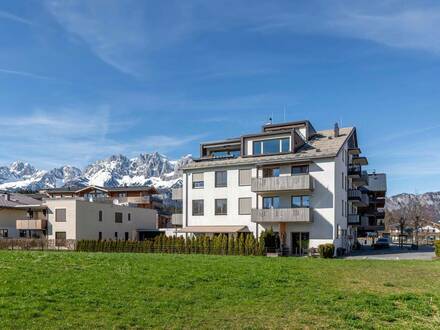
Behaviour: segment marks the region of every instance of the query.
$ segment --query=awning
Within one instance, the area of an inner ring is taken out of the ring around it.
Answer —
[[[246,226],[190,226],[178,230],[178,232],[183,233],[246,233],[250,232],[249,228]]]

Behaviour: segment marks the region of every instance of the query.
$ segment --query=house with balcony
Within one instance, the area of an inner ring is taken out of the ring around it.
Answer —
[[[70,189],[47,189],[39,200],[26,195],[4,192],[0,194],[0,238],[43,238],[59,242],[84,239],[95,240],[142,240],[146,238],[153,237],[159,233],[157,229],[159,220],[158,212],[150,207],[154,202],[151,196],[146,194],[152,192],[156,192],[154,188],[139,187],[109,188],[93,187]]]
[[[308,120],[264,125],[259,133],[243,135],[237,138],[200,144],[200,158],[183,168],[183,187],[173,191],[173,199],[182,201],[182,213],[173,215],[172,222],[183,227],[180,232],[189,235],[203,235],[251,233],[257,237],[264,231],[271,227],[279,236],[282,249],[286,254],[300,255],[325,243],[332,243],[349,251],[357,234],[357,228],[361,225],[359,209],[370,204],[370,193],[365,187],[369,182],[369,175],[362,167],[368,164],[367,158],[361,155],[355,127],[340,128],[336,124],[333,129],[317,131]]]

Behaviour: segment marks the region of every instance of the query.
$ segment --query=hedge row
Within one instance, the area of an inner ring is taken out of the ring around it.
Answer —
[[[440,240],[436,240],[438,241],[435,241],[435,253],[437,257],[440,257]]]
[[[252,234],[240,234],[236,237],[223,235],[219,235],[214,237],[204,236],[195,237],[186,239],[174,237],[168,237],[164,235],[158,236],[152,240],[140,241],[112,241],[82,240],[77,242],[76,250],[84,252],[126,252],[149,253],[170,253],[193,254],[235,255],[263,255],[265,251],[264,237],[257,241]]]

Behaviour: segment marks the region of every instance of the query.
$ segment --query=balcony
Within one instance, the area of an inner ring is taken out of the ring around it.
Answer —
[[[356,214],[349,214],[347,220],[347,221],[349,225],[360,225],[361,223],[360,215]]]
[[[272,192],[295,191],[308,193],[313,191],[313,181],[312,177],[308,174],[299,174],[301,175],[283,176],[277,177],[257,178],[253,178],[251,184],[251,191],[257,193]]]
[[[366,157],[360,156],[354,156],[353,155],[351,164],[354,165],[360,165],[364,166],[368,165],[368,161]]]
[[[178,226],[182,226],[183,224],[183,215],[181,214],[172,214],[172,217],[171,221],[172,225]]]
[[[369,198],[367,194],[359,190],[355,189],[350,189],[348,192],[348,200],[352,202],[353,202],[353,204],[359,207],[367,207],[369,204]]]
[[[366,171],[362,171],[359,177],[353,177],[352,180],[353,185],[357,186],[357,187],[361,186],[368,185],[368,174]]]
[[[19,219],[21,220],[16,220],[16,229],[19,230],[46,230],[47,228],[47,220],[43,219]]]
[[[312,209],[308,208],[287,208],[285,209],[252,209],[251,214],[251,221],[258,223],[277,223],[281,222],[294,223],[310,223],[313,221],[312,216]]]
[[[120,197],[116,198],[118,204],[150,204],[151,202],[151,196],[134,196],[132,197]]]
[[[348,168],[348,176],[354,178],[360,178],[360,177],[362,173],[361,166],[359,165],[350,165]]]
[[[179,201],[177,200],[182,200],[183,198],[183,189],[181,188],[174,188],[176,189],[172,189],[172,200]]]

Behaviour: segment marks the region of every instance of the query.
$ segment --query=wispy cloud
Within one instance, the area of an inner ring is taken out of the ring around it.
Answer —
[[[15,75],[25,77],[33,78],[37,79],[50,80],[54,80],[54,78],[48,76],[40,75],[28,72],[22,71],[13,70],[5,69],[1,69],[0,67],[0,73],[11,75]]]
[[[264,18],[249,28],[260,33],[270,33],[282,31],[289,31],[293,33],[299,33],[329,35],[367,40],[393,47],[420,49],[440,54],[440,7],[438,2],[428,2],[424,3],[416,2],[408,2],[403,5],[401,1],[392,0],[376,2],[358,2],[349,0],[338,0],[334,1],[317,1],[311,2],[311,6],[297,10],[296,5],[276,8]]]
[[[28,116],[3,116],[0,122],[0,149],[3,153],[2,162],[7,163],[18,159],[27,161],[45,169],[66,164],[78,166],[83,166],[97,159],[120,153],[130,156],[141,153],[154,151],[165,152],[173,150],[196,140],[200,139],[200,135],[187,136],[159,135],[126,136],[124,132],[134,129],[135,123],[131,121],[125,121],[115,117],[107,106],[101,106],[93,110],[75,109],[64,109],[57,111],[48,111],[38,110]]]
[[[186,29],[184,20],[178,19],[171,22],[161,15],[156,15],[147,12],[138,1],[101,0],[93,1],[82,0],[74,1],[64,1],[52,0],[47,2],[47,7],[49,11],[58,22],[67,32],[80,39],[86,44],[94,54],[104,62],[124,73],[139,77],[145,75],[149,69],[146,65],[148,55],[155,52],[168,44],[179,40]],[[180,10],[186,6],[180,2],[176,1],[161,14],[173,12],[177,15],[185,15],[185,11]]]
[[[33,22],[25,18],[17,16],[8,12],[0,10],[0,19],[5,19],[23,24],[30,25],[34,24],[33,23]]]

